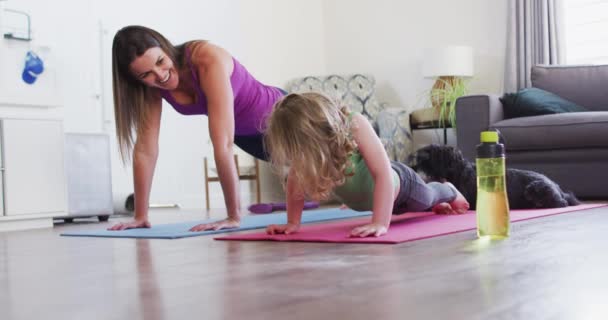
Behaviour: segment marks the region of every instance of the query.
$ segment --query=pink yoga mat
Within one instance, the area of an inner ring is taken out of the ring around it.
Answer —
[[[428,238],[476,229],[476,218],[474,210],[461,215],[436,215],[430,212],[407,213],[402,215],[394,216],[388,233],[380,237],[354,238],[348,237],[350,230],[354,227],[369,222],[370,217],[345,220],[336,222],[302,226],[298,233],[289,235],[268,235],[264,232],[245,234],[236,234],[225,236],[215,237],[216,240],[237,240],[260,241],[264,240],[277,241],[324,242],[357,243],[377,243],[392,244]],[[511,221],[515,222],[564,213],[608,206],[608,204],[588,204],[563,208],[526,210],[511,210]]]

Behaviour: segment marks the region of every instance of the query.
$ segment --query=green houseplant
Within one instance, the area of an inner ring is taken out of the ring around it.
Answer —
[[[437,109],[439,126],[443,128],[451,127],[455,128],[456,124],[455,105],[458,98],[467,94],[467,83],[464,79],[457,77],[439,77],[430,92],[431,103],[433,108]]]

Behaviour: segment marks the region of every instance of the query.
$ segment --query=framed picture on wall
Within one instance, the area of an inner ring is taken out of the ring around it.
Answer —
[[[0,71],[0,106],[29,107],[57,107],[61,104],[60,100],[55,61],[50,48],[31,46],[29,42],[5,40],[0,43]]]

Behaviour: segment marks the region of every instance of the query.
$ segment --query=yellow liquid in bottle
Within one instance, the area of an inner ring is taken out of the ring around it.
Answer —
[[[478,237],[503,238],[509,236],[510,229],[509,206],[506,191],[506,187],[504,171],[504,158],[492,158],[490,159],[477,159],[478,173],[477,183],[478,189],[476,206],[477,218],[477,231]]]

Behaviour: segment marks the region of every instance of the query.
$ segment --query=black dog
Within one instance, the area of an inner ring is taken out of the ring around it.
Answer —
[[[471,209],[475,208],[477,193],[476,168],[474,164],[466,160],[460,151],[450,146],[436,145],[430,145],[420,149],[409,157],[409,166],[419,173],[427,181],[451,182],[464,196],[470,204]],[[554,208],[581,204],[572,192],[563,192],[559,185],[544,175],[533,171],[513,169],[506,169],[506,180],[509,205],[511,209]]]

